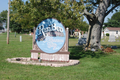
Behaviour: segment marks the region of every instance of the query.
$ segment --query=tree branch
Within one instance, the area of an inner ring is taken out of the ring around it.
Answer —
[[[120,5],[120,2],[118,3],[108,11],[105,15],[105,17],[113,10],[118,6]]]
[[[82,14],[87,18],[89,22],[94,21],[97,19],[97,18],[93,12],[92,14],[90,13],[85,9],[84,8],[84,12]]]

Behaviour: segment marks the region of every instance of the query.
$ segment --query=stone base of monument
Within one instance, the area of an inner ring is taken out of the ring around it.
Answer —
[[[47,61],[50,62],[69,62],[69,54],[71,53],[67,52],[62,54],[62,52],[57,53],[59,54],[52,54],[42,53],[40,54],[40,58],[42,61],[46,61],[47,63]]]
[[[79,64],[79,60],[69,60],[69,62],[65,63],[67,62],[63,63],[57,62],[53,62],[49,61],[51,62],[46,61],[48,62],[42,61],[41,62],[38,60],[31,60],[31,58],[21,57],[18,57],[14,58],[10,58],[6,59],[8,62],[13,63],[17,63],[29,65],[38,65],[45,66],[58,67],[69,66]]]
[[[59,42],[61,40],[57,39],[52,40],[52,37],[52,36],[50,36],[51,38],[48,38],[48,40],[51,40],[54,42],[49,41],[45,42],[47,41],[43,41],[44,43],[49,44],[49,46],[47,45],[44,46],[44,47],[41,45],[44,49],[42,50],[39,45],[41,44],[37,45],[39,44],[35,43],[35,34],[34,32],[33,39],[33,44],[31,52],[30,50],[31,54],[31,60],[35,61],[39,59],[37,58],[40,58],[40,61],[48,63],[54,62],[55,63],[69,63],[69,56],[70,52],[68,52],[68,45],[69,41],[68,43],[69,38],[68,34],[69,36],[69,30],[67,27],[65,31],[64,29],[66,36],[63,36],[66,38],[62,40],[61,38],[62,43],[63,41],[64,43],[61,47],[60,49],[60,46],[56,46],[60,44],[56,43],[57,40]],[[52,46],[55,42],[55,45],[50,47],[50,44],[49,42],[53,43],[51,44]],[[54,51],[54,47],[53,49],[54,46],[57,51],[53,52],[51,51]],[[34,31],[35,32],[36,32],[35,28]],[[48,49],[46,50],[46,47]],[[45,52],[47,51],[48,51],[49,52]]]
[[[45,53],[41,51],[35,50],[31,50],[31,60],[38,60],[38,57],[40,57],[41,61],[48,62],[55,62],[59,63],[57,62],[63,63],[61,62],[65,63],[69,62],[69,56],[70,52],[59,52],[61,51],[54,53],[50,53],[52,54]],[[40,54],[41,55],[38,54],[39,52]]]

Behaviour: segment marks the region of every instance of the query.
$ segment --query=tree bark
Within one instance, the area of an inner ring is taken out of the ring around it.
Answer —
[[[101,45],[100,42],[101,38],[101,34],[102,26],[99,24],[102,24],[98,21],[100,20],[98,20],[94,23],[93,23],[92,27],[93,26],[91,31],[91,35],[89,47],[92,48],[97,49],[101,49]]]
[[[101,49],[101,42],[100,44],[101,39],[101,35],[102,27],[106,13],[107,9],[109,5],[110,0],[101,0],[101,2],[100,2],[98,7],[94,15],[92,12],[92,14],[88,13],[85,9],[84,14],[85,15],[89,22],[89,26],[88,35],[87,41],[85,49],[91,48],[89,49],[94,48],[96,50]]]

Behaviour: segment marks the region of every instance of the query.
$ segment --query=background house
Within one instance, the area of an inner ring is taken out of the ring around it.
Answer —
[[[106,36],[106,33],[109,33],[109,35],[113,35],[117,37],[120,37],[120,28],[116,27],[107,27],[104,29],[104,33]]]

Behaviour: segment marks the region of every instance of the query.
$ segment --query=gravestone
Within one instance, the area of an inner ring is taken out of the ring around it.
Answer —
[[[78,45],[81,45],[86,44],[86,38],[82,38],[78,40]]]
[[[104,37],[104,32],[101,32],[101,39],[105,38]]]
[[[115,42],[116,40],[115,41],[115,36],[114,35],[110,35],[109,38],[108,42]]]
[[[81,33],[79,31],[79,39],[81,39]]]
[[[22,42],[22,36],[20,36],[20,42]]]
[[[117,46],[111,46],[112,49],[117,49]]]
[[[102,39],[105,37],[101,36],[101,40]]]
[[[104,42],[104,40],[101,41]]]
[[[87,33],[86,33],[81,36],[83,37],[78,40],[78,44],[76,45],[82,45],[86,44],[87,36],[88,36]]]
[[[53,18],[49,18],[44,20],[40,23],[39,23],[36,29],[34,29],[33,40],[33,47],[31,51],[31,59],[34,60],[38,60],[38,58],[39,56],[42,61],[53,62],[69,62],[69,56],[70,52],[68,52],[68,39],[69,35],[68,37],[69,33],[68,35],[69,30],[67,27],[65,31],[65,29],[62,23],[57,20]],[[40,53],[40,57],[39,55],[38,53]]]
[[[88,35],[87,34],[83,34],[83,38],[87,38]]]

